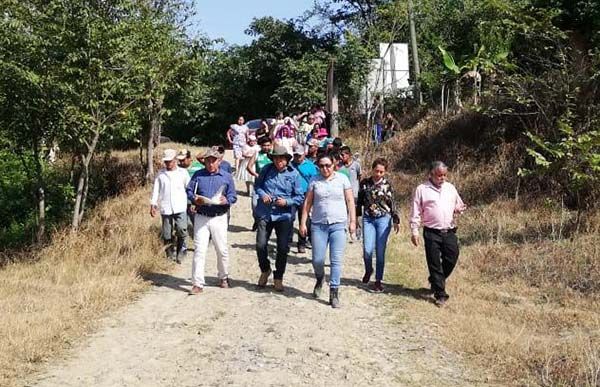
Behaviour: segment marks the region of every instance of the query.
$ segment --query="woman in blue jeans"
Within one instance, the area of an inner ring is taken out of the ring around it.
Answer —
[[[321,173],[311,180],[305,199],[302,220],[299,231],[304,237],[307,233],[306,220],[312,208],[311,227],[312,261],[316,279],[313,295],[317,298],[321,295],[324,274],[324,263],[327,247],[329,243],[330,268],[330,292],[329,301],[332,308],[340,307],[339,296],[339,290],[346,239],[346,225],[350,218],[349,227],[350,233],[354,233],[356,228],[356,219],[353,192],[349,180],[345,175],[335,172],[332,158],[328,155],[322,155],[315,161]]]
[[[363,209],[363,253],[365,268],[365,273],[362,279],[363,283],[368,284],[373,272],[372,259],[374,251],[376,256],[375,282],[372,287],[373,292],[383,292],[383,287],[382,283],[384,271],[386,246],[392,226],[397,234],[399,230],[399,218],[395,206],[392,186],[385,176],[388,165],[387,159],[379,158],[372,163],[372,176],[360,181],[357,207]]]

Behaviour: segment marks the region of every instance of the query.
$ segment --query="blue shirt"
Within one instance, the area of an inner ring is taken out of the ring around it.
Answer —
[[[227,198],[228,204],[224,205],[204,205],[196,206],[196,211],[202,215],[212,217],[226,213],[230,206],[236,202],[237,198],[234,181],[231,175],[220,170],[214,173],[209,173],[206,169],[202,169],[194,174],[187,186],[186,192],[189,200],[193,201],[196,195],[201,195],[210,198],[215,195],[220,188],[224,186],[223,195]]]
[[[223,159],[222,158],[219,167],[220,170],[227,173],[232,174],[232,168],[231,164],[227,161]]]
[[[301,164],[297,165],[294,163],[292,163],[293,167],[299,172],[301,179],[301,184],[303,193],[305,193],[308,189],[309,184],[313,177],[320,175],[317,166],[310,160],[305,159]]]
[[[301,184],[301,178],[297,170],[288,165],[283,171],[279,172],[273,164],[269,164],[261,170],[259,177],[255,180],[255,189],[258,199],[257,205],[255,209],[255,217],[259,219],[266,219],[271,221],[290,220],[291,218],[292,206],[297,206],[301,205],[304,199],[304,195]],[[284,207],[275,206],[274,201],[278,198],[284,198],[288,204]],[[274,202],[266,204],[261,200],[265,195],[269,195]]]

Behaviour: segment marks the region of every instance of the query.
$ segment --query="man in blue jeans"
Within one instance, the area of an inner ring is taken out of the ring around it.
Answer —
[[[272,160],[272,164],[266,165],[261,171],[259,176],[255,182],[255,190],[258,200],[254,215],[257,220],[256,250],[261,273],[258,283],[258,287],[265,287],[271,272],[271,266],[268,256],[268,241],[273,230],[275,230],[277,241],[277,248],[274,277],[274,289],[280,292],[284,290],[282,281],[286,266],[289,249],[288,241],[292,226],[292,209],[302,204],[304,197],[299,173],[295,169],[288,165],[292,157],[284,147],[276,146],[268,156]]]

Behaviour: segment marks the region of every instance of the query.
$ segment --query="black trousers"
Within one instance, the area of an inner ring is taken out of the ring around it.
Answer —
[[[424,243],[428,268],[430,274],[429,279],[434,296],[437,299],[450,297],[445,290],[445,282],[452,272],[458,260],[459,254],[459,249],[458,242],[455,230],[451,230],[444,232],[433,229],[425,228],[423,232]]]
[[[285,272],[289,250],[289,238],[292,228],[292,220],[270,221],[259,219],[256,237],[256,249],[259,266],[262,272],[267,272],[270,268],[270,262],[268,256],[268,242],[273,230],[275,230],[277,242],[277,248],[275,264],[274,279],[282,279]]]

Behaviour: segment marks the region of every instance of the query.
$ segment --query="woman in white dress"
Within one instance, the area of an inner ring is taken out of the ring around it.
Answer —
[[[237,121],[237,124],[232,124],[227,132],[227,138],[230,144],[232,145],[235,162],[236,171],[240,169],[240,164],[243,157],[242,154],[242,149],[247,143],[247,136],[249,129],[244,123],[245,121],[243,116],[240,116]]]
[[[248,164],[255,154],[260,151],[260,147],[257,143],[256,137],[253,135],[249,135],[247,145],[246,143],[242,149],[242,158],[239,167],[236,172],[236,179],[245,182],[248,195],[250,197],[250,187],[254,182],[254,176],[249,173],[247,169]]]

